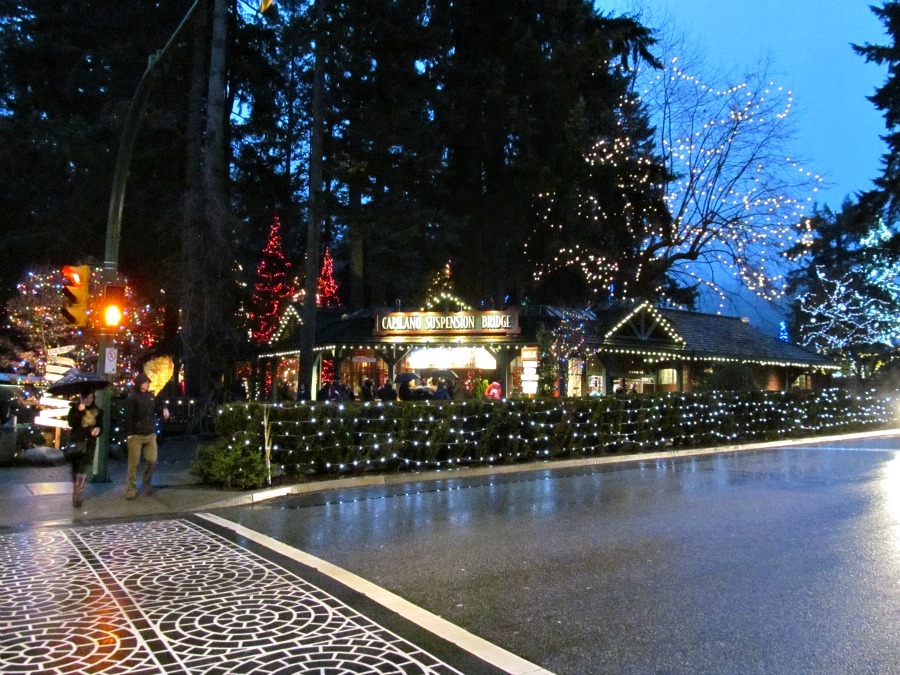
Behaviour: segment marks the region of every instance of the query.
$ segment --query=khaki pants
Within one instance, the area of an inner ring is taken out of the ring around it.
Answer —
[[[145,461],[149,464],[155,464],[157,461],[158,450],[156,433],[145,435],[131,435],[127,439],[128,460],[126,494],[134,495],[137,491],[137,471],[142,455]]]

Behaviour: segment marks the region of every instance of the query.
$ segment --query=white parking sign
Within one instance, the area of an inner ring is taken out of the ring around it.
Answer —
[[[104,374],[115,374],[117,369],[117,348],[113,347],[108,347],[105,351]]]

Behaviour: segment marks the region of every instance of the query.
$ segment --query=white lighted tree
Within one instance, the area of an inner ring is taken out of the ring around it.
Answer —
[[[821,179],[802,167],[787,151],[792,131],[789,118],[793,105],[793,94],[769,79],[764,68],[732,84],[713,86],[680,67],[678,57],[671,56],[663,72],[645,72],[638,79],[642,99],[651,110],[657,129],[657,142],[673,178],[665,187],[666,201],[672,216],[672,236],[668,241],[658,238],[648,243],[647,257],[670,262],[670,272],[682,285],[701,284],[723,295],[722,285],[714,282],[710,272],[723,267],[735,278],[760,295],[771,299],[781,297],[785,290],[785,268],[787,261],[780,252],[810,237],[808,214]]]
[[[736,281],[768,300],[782,297],[786,288],[785,273],[792,263],[782,252],[810,238],[809,214],[820,180],[789,153],[793,95],[767,77],[765,68],[729,84],[712,85],[681,66],[678,57],[666,56],[664,69],[643,68],[633,73],[633,99],[622,99],[619,136],[599,140],[585,158],[595,173],[618,167],[621,178],[605,192],[617,191],[624,196],[613,213],[594,204],[595,195],[580,194],[578,209],[605,223],[606,245],[592,248],[583,239],[560,247],[553,264],[579,269],[597,299],[638,297],[690,305],[696,293],[714,292],[723,302]],[[627,127],[638,104],[654,129],[652,138],[643,139]],[[649,198],[660,190],[665,213]],[[547,211],[550,227],[563,228]]]
[[[825,271],[817,268],[818,287],[805,293],[798,298],[799,309],[807,316],[807,322],[799,327],[801,343],[823,353],[836,353],[851,345],[887,343],[896,330],[896,321],[891,318],[889,313],[892,303],[860,290],[862,280],[858,273],[848,272],[838,278],[830,278]]]
[[[900,342],[900,262],[888,254],[884,245],[892,239],[892,232],[880,219],[851,251],[852,262],[840,271],[816,265],[814,276],[808,278],[804,290],[797,298],[798,327],[800,343],[845,363],[847,373],[865,378],[871,376],[882,366],[894,358],[896,347]]]

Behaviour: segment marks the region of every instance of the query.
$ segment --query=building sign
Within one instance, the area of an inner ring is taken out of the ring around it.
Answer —
[[[462,312],[443,313],[437,312],[396,312],[376,316],[375,335],[467,334],[500,334],[504,335],[520,333],[518,310],[508,311]]]
[[[539,356],[537,347],[524,347],[521,352],[521,361],[522,365],[521,378],[521,383],[522,393],[533,396],[537,394],[539,377],[538,379]]]

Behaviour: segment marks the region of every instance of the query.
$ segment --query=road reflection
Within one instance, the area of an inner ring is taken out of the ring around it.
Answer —
[[[425,481],[288,498],[234,511],[228,517],[354,572],[554,672],[767,672],[895,672],[900,639],[895,627],[900,590],[896,582],[900,559],[900,438],[880,438],[627,463],[621,465]]]
[[[892,522],[889,526],[893,536],[893,544],[896,551],[900,553],[900,452],[893,459],[885,464],[883,472],[882,490],[888,516]],[[900,567],[900,557],[898,557],[898,567]]]

